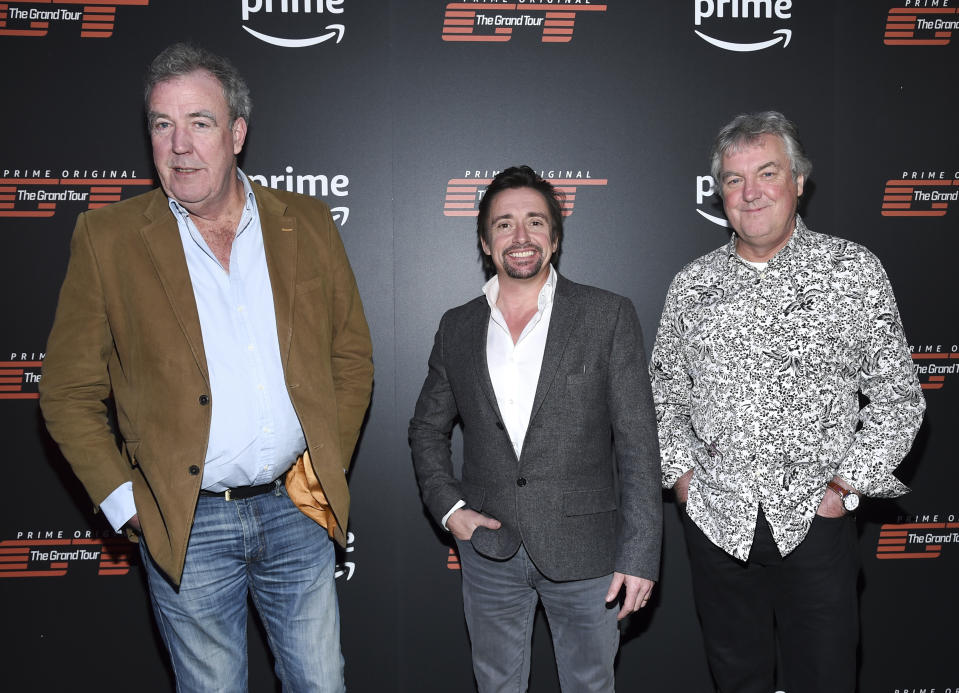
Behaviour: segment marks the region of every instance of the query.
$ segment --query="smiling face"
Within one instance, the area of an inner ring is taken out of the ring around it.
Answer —
[[[782,139],[775,135],[764,134],[756,141],[726,152],[722,159],[720,179],[726,216],[737,234],[737,251],[744,259],[760,262],[768,260],[787,243],[795,226],[797,201],[803,190],[804,175],[793,179],[790,162]]]
[[[483,251],[490,256],[501,281],[508,278],[517,280],[544,281],[549,273],[549,261],[558,246],[551,232],[549,210],[546,200],[541,193],[531,187],[507,188],[496,194],[490,205],[490,224],[487,236],[482,242]]]
[[[220,82],[207,71],[198,70],[157,84],[150,95],[148,109],[149,126],[155,166],[164,191],[192,214],[208,218],[220,215],[231,206],[237,192],[236,156],[242,149],[247,129],[245,120],[239,117],[231,126],[228,108]]]

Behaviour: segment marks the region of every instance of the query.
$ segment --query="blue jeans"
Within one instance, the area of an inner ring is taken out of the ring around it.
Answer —
[[[275,670],[286,691],[321,691],[325,693],[345,691],[339,629],[339,615],[334,581],[335,555],[326,531],[294,506],[281,482],[273,492],[245,499],[227,501],[219,497],[199,497],[179,590],[153,564],[142,541],[141,553],[147,573],[152,604],[162,638],[171,656],[177,691],[202,693],[247,691],[247,607],[249,594],[261,618],[275,659]]]
[[[462,568],[464,609],[471,642],[474,673],[480,693],[505,692],[521,693],[527,689],[530,667],[531,639],[537,602],[542,601],[552,637],[560,684],[563,691],[571,693],[611,693],[614,689],[614,661],[619,646],[618,609],[606,607],[605,599],[612,576],[562,582],[551,581],[537,569],[522,545],[513,557],[504,561],[491,559],[477,553],[470,542],[456,540]]]

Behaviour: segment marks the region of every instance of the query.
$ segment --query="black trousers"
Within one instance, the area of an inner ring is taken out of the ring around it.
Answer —
[[[855,690],[858,619],[857,579],[859,570],[858,546],[854,518],[815,518],[804,542],[786,557],[781,557],[761,509],[748,561],[737,560],[711,542],[683,512],[695,597],[711,672],[720,693],[771,693],[776,690],[776,641],[780,648],[785,693],[850,693]]]

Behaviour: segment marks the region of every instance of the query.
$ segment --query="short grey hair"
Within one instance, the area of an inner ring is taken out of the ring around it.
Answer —
[[[227,59],[198,46],[186,43],[175,43],[164,49],[151,63],[146,74],[144,98],[149,118],[149,102],[153,89],[160,83],[201,70],[210,73],[221,85],[229,112],[231,126],[239,117],[249,123],[252,106],[248,85],[234,65]]]
[[[756,143],[763,135],[774,135],[781,138],[790,161],[791,172],[795,182],[801,176],[808,178],[812,170],[812,163],[807,157],[798,135],[798,128],[781,113],[776,111],[765,111],[756,113],[738,115],[720,130],[716,138],[711,156],[711,174],[721,196],[722,192],[720,177],[723,156],[731,150],[736,150],[748,145]]]

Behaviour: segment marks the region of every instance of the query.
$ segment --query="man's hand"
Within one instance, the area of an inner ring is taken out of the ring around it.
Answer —
[[[842,502],[840,495],[830,488],[826,486],[824,495],[817,510],[817,515],[828,518],[834,518],[841,517],[847,514]],[[832,480],[845,488],[850,488],[848,484],[837,478]]]
[[[614,603],[625,583],[625,596],[623,604],[617,616],[617,620],[622,620],[626,616],[646,606],[650,598],[653,587],[655,583],[647,579],[621,573],[614,572],[606,598],[607,603]]]
[[[495,530],[501,527],[500,521],[467,508],[459,508],[449,517],[446,523],[447,527],[456,538],[462,541],[469,541],[475,529],[480,526]]]
[[[134,531],[136,535],[140,536],[142,533],[141,527],[138,518],[138,514],[134,514],[125,524],[124,526]]]
[[[678,478],[674,486],[677,502],[684,505],[687,502],[689,485],[694,473],[694,469],[691,469]]]

